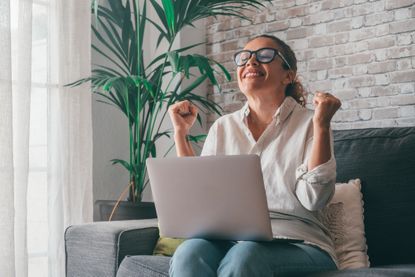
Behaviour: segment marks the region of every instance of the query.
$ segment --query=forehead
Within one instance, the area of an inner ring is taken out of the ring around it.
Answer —
[[[258,49],[267,47],[270,48],[274,48],[279,49],[279,45],[276,42],[269,38],[261,37],[250,41],[245,45],[244,50],[250,50],[254,51]]]

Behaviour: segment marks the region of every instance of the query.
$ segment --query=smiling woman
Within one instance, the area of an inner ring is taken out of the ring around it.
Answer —
[[[297,72],[297,61],[294,53],[290,47],[286,43],[274,36],[262,35],[256,38],[258,39],[268,41],[265,45],[270,45],[270,47],[262,48],[255,51],[250,51],[246,49],[248,45],[242,50],[238,52],[234,55],[234,60],[239,69],[244,66],[255,56],[254,62],[256,61],[262,64],[269,64],[277,57],[281,58],[282,65],[282,69],[286,71],[288,75],[288,82],[285,83],[285,95],[293,97],[297,102],[303,106],[305,105],[306,97],[305,91],[301,83],[296,76]],[[258,69],[247,68],[244,74],[257,70],[260,74],[264,74]],[[252,39],[250,43],[255,43],[256,39]]]
[[[202,151],[202,155],[257,154],[260,158],[274,238],[279,240],[269,242],[229,241],[222,242],[200,238],[187,240],[179,246],[171,261],[170,276],[246,276],[303,275],[336,268],[336,257],[331,239],[326,228],[316,216],[316,212],[325,206],[333,195],[336,172],[331,136],[330,122],[334,114],[340,107],[340,100],[327,93],[316,93],[314,98],[315,112],[305,109],[304,89],[296,78],[297,70],[296,58],[290,47],[276,37],[264,35],[252,39],[234,55],[240,91],[246,96],[247,102],[241,110],[221,117],[212,125]],[[188,103],[176,103],[170,114],[174,126],[177,151],[179,156],[192,156],[194,152],[185,142],[185,136],[198,112]],[[191,112],[183,116],[186,111]]]

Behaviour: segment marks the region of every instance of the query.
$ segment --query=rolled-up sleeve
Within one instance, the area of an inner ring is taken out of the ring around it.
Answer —
[[[334,156],[332,134],[331,137],[331,158],[326,162],[308,171],[308,166],[307,164],[310,156],[312,143],[312,138],[307,142],[306,157],[304,161],[296,170],[296,187],[295,192],[298,199],[305,208],[311,211],[318,210],[324,208],[331,199],[334,193],[336,178],[336,162]]]

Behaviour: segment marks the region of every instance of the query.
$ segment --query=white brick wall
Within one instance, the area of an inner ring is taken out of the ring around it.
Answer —
[[[286,41],[293,49],[297,56],[299,73],[308,91],[312,93],[316,90],[325,90],[332,93],[341,99],[343,104],[341,109],[333,118],[333,129],[340,129],[400,126],[415,126],[415,0],[380,0],[374,1],[352,0],[280,0],[265,4],[266,8],[258,12],[245,13],[254,21],[251,23],[232,18],[210,19],[207,24],[208,52],[209,56],[225,65],[234,78],[231,82],[222,82],[223,93],[219,94],[210,87],[210,95],[224,108],[225,114],[234,111],[242,106],[245,97],[239,92],[235,77],[235,68],[232,61],[233,52],[243,47],[249,38],[261,34],[272,34]],[[211,114],[208,118],[210,123],[216,119]]]

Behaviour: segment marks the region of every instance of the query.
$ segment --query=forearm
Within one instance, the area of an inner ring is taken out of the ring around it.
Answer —
[[[193,149],[190,143],[187,139],[187,134],[182,132],[175,132],[174,137],[174,139],[176,147],[177,156],[180,157],[191,156],[195,156],[194,150]]]
[[[320,165],[325,163],[329,161],[331,157],[330,133],[330,129],[327,127],[323,128],[323,127],[314,126],[313,141],[310,158],[308,162],[308,169],[309,171]]]
[[[302,164],[296,171],[297,184],[296,185],[296,196],[305,208],[311,211],[315,211],[324,207],[330,200],[334,192],[334,186],[336,179],[336,163],[334,157],[332,157],[331,134],[329,127],[325,129],[314,128],[314,131],[312,141],[308,143],[309,154],[307,160],[307,164]]]

